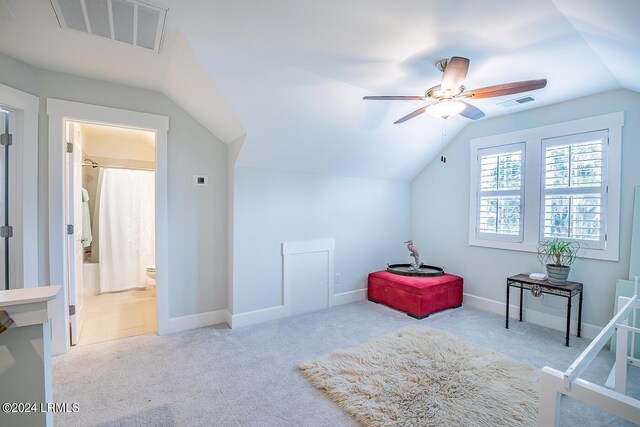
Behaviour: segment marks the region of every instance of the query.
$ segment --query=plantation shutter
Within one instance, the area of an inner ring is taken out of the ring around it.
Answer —
[[[606,176],[608,131],[597,131],[543,140],[543,183],[541,195],[541,229],[542,239],[556,238],[580,241],[580,244],[590,248],[604,249],[606,242],[605,226],[607,187]]]
[[[524,174],[524,143],[519,143],[478,150],[478,168],[479,174],[477,194],[477,220],[476,231],[478,238],[497,240],[522,241],[523,232]]]

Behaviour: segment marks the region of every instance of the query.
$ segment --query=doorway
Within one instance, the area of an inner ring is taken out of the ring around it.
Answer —
[[[71,304],[70,329],[71,345],[82,345],[157,332],[156,310],[155,211],[155,132],[109,125],[74,121],[66,121],[68,152],[66,164],[67,188],[66,195],[67,223],[72,225],[67,243],[68,273],[68,287]]]
[[[67,197],[67,189],[82,173],[82,169],[110,171],[133,169],[151,169],[139,164],[129,165],[125,168],[105,167],[99,160],[109,166],[118,166],[96,156],[72,156],[67,151],[70,144],[74,146],[71,150],[75,152],[75,134],[71,133],[67,123],[83,125],[98,125],[121,129],[151,132],[155,138],[155,193],[155,289],[145,283],[141,286],[135,284],[133,288],[117,284],[99,292],[111,295],[112,299],[124,298],[125,292],[149,288],[147,299],[155,298],[156,330],[158,334],[167,333],[169,328],[168,285],[167,148],[168,118],[164,116],[53,99],[47,99],[47,113],[49,117],[49,270],[51,283],[64,283],[61,297],[54,301],[54,312],[52,320],[52,351],[54,355],[66,353],[72,344],[82,343],[82,331],[87,324],[90,304],[89,292],[83,293],[86,287],[84,282],[86,266],[84,250],[79,256],[77,247],[82,245],[84,236],[76,234],[77,227],[82,227],[81,215],[73,198],[81,200],[83,194],[70,191]],[[107,340],[120,337],[113,327],[107,334]],[[117,250],[107,249],[106,255],[116,257],[121,253]],[[134,322],[121,318],[121,323],[131,329]],[[147,316],[147,331],[151,325],[148,311]],[[87,279],[91,280],[90,267],[86,273]],[[129,237],[131,230],[126,228],[124,235]],[[122,265],[114,258],[111,265]],[[149,279],[146,267],[142,274]],[[115,280],[104,281],[111,286]],[[125,227],[111,224],[112,228]],[[103,313],[108,310],[103,307]]]

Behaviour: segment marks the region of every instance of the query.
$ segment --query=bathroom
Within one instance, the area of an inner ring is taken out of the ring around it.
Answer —
[[[76,173],[73,206],[81,219],[75,223],[82,227],[80,234],[82,265],[77,271],[76,278],[82,301],[77,344],[82,345],[157,332],[155,272],[155,132],[98,124],[73,122],[69,124],[74,137],[75,150],[82,151],[74,156]]]

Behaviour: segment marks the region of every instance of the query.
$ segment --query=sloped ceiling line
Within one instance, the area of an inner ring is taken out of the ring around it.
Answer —
[[[212,76],[204,67],[202,62],[192,49],[188,41],[180,31],[175,36],[171,50],[169,63],[162,84],[162,92],[184,109],[206,128],[219,138],[223,142],[228,145],[246,133],[242,124],[217,86]]]

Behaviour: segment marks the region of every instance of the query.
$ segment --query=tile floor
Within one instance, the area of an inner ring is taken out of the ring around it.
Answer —
[[[80,336],[79,345],[89,344],[145,334],[156,333],[157,329],[156,320],[156,288],[152,286],[145,289],[97,295],[85,295],[84,303],[85,319]]]

